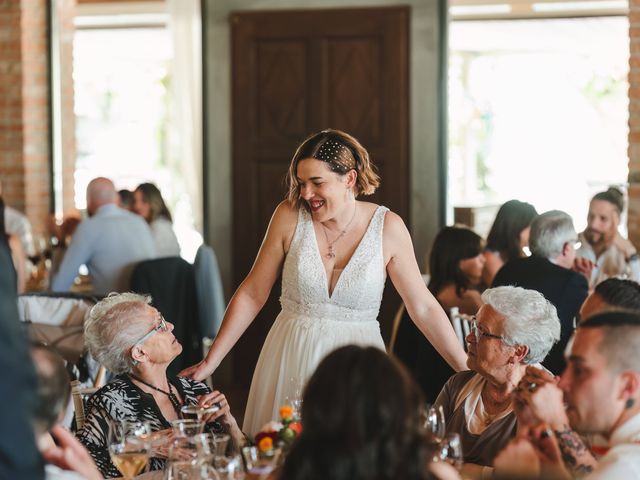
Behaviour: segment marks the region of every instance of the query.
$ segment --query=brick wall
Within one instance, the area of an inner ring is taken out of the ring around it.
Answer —
[[[629,97],[629,145],[628,149],[629,161],[629,210],[628,219],[629,237],[636,246],[640,246],[640,0],[629,0],[630,46]]]
[[[49,107],[47,0],[0,0],[0,175],[3,185],[3,193],[6,203],[26,213],[33,225],[35,232],[42,232],[51,206],[49,163],[50,155],[49,136],[50,132]],[[61,40],[61,62],[63,99],[62,112],[63,121],[67,126],[63,134],[63,155],[65,168],[66,202],[73,198],[73,163],[75,159],[74,123],[73,110],[72,57],[73,10],[76,0],[63,0],[60,5],[62,33]]]

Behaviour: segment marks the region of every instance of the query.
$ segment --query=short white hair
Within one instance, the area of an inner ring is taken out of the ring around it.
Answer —
[[[92,308],[84,325],[84,331],[85,343],[89,351],[96,361],[115,374],[128,373],[132,371],[133,363],[130,352],[136,341],[148,333],[149,327],[147,322],[140,321],[146,308],[151,302],[151,297],[132,293],[111,293]]]
[[[524,364],[529,364],[542,362],[552,347],[560,338],[560,323],[556,309],[540,292],[513,286],[503,286],[485,290],[482,296],[483,303],[490,305],[498,314],[504,317],[503,333],[504,341],[507,345],[526,345],[530,350],[523,360]]]
[[[529,246],[531,251],[534,255],[549,259],[553,259],[562,253],[564,246],[567,242],[572,242],[577,240],[577,234],[574,227],[572,219],[567,213],[559,210],[553,210],[541,214],[532,221],[529,239]]]

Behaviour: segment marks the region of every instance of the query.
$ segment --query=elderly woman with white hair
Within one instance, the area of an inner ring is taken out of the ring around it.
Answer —
[[[151,298],[131,293],[111,294],[94,306],[84,327],[85,341],[90,352],[96,360],[116,375],[114,379],[89,398],[87,409],[86,422],[76,435],[90,452],[102,474],[106,477],[119,477],[120,473],[110,459],[107,441],[110,423],[114,421],[148,421],[153,431],[166,430],[169,435],[172,420],[180,419],[180,408],[186,404],[210,405],[217,402],[222,408],[204,418],[208,430],[229,432],[235,444],[243,443],[244,437],[231,413],[225,396],[217,391],[211,392],[204,383],[181,377],[171,378],[167,376],[167,366],[182,352],[182,347],[173,334],[173,325],[165,320],[159,312],[149,304]],[[163,469],[165,460],[159,455],[150,459],[151,470]]]
[[[465,467],[470,475],[481,474],[483,469],[491,466],[496,455],[516,433],[516,416],[513,410],[512,393],[523,376],[528,365],[539,365],[560,335],[560,326],[555,307],[538,292],[517,287],[506,286],[486,290],[482,295],[483,305],[472,322],[471,330],[466,339],[468,346],[468,366],[470,370],[453,375],[446,384],[436,400],[436,406],[442,406],[446,421],[447,432],[460,433],[465,463],[478,465]]]

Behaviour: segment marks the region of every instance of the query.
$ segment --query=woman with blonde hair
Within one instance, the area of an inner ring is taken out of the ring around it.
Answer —
[[[382,206],[355,199],[361,195],[371,195],[380,183],[367,151],[354,137],[337,130],[325,130],[311,136],[300,145],[293,157],[288,172],[289,195],[276,209],[253,267],[234,295],[227,309],[221,329],[205,359],[185,372],[197,379],[204,379],[214,371],[266,302],[274,282],[282,274],[281,312],[275,321],[264,344],[254,373],[245,416],[244,431],[253,435],[267,422],[276,417],[279,406],[288,398],[293,398],[295,384],[305,382],[322,359],[331,351],[348,344],[385,348],[377,319],[387,273],[400,294],[413,320],[456,371],[465,368],[466,356],[444,312],[424,284],[413,251],[411,239],[402,219]]]

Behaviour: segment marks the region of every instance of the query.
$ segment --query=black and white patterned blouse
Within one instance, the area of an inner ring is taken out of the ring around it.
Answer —
[[[108,435],[110,423],[114,421],[148,421],[152,431],[156,431],[171,428],[170,423],[166,420],[152,395],[145,392],[135,385],[127,375],[121,375],[116,377],[110,382],[90,397],[87,403],[85,424],[76,434],[81,443],[85,446],[93,458],[99,470],[105,478],[120,477],[120,473],[111,461],[108,449]],[[177,389],[185,404],[197,404],[197,397],[210,392],[209,388],[203,383],[195,381],[189,378],[177,377],[168,380]],[[165,460],[158,458],[150,458],[150,470],[160,470],[164,468]],[[221,427],[219,423],[215,422],[207,426],[212,430],[216,431]]]

